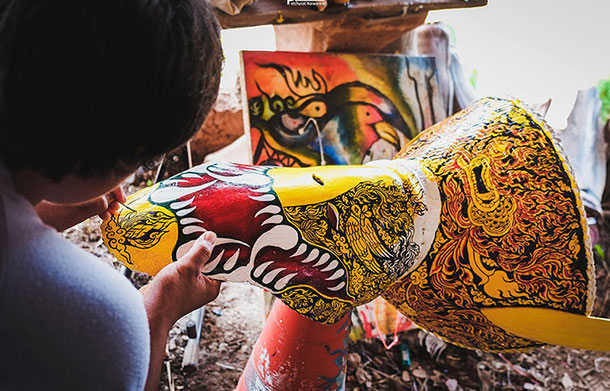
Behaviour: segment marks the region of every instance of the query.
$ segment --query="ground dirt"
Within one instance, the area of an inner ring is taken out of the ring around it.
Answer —
[[[610,353],[583,351],[553,346],[522,353],[499,354],[483,353],[437,343],[422,331],[413,330],[400,334],[400,343],[388,352],[378,338],[349,343],[347,390],[355,391],[414,390],[584,390],[593,391],[610,390]],[[167,357],[159,390],[228,391],[234,389],[264,322],[262,291],[245,284],[224,283],[218,298],[206,306],[197,369],[182,369],[182,358],[188,339],[185,331],[186,319],[179,321],[170,334]],[[68,239],[119,268],[116,262],[103,245],[99,228],[101,220],[93,218],[63,233]],[[607,258],[601,255],[597,253],[597,298],[594,315],[610,317],[610,269]],[[141,171],[132,179],[135,184],[126,184],[128,194],[150,182],[151,173]],[[130,278],[138,288],[149,280],[148,275],[135,274]],[[610,253],[604,243],[605,255]]]

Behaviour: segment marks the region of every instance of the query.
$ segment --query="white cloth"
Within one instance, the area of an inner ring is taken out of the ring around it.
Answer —
[[[4,165],[0,162],[0,390],[114,390],[143,390],[147,374],[150,348],[148,322],[141,296],[126,278],[105,263],[62,238],[55,230],[43,224],[30,204],[14,190],[11,178]]]

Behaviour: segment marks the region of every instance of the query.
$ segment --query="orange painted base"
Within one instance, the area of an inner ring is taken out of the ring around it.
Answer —
[[[236,390],[241,391],[284,391],[327,390],[332,391],[345,389],[345,376],[348,340],[351,323],[351,313],[347,315],[334,325],[324,325],[308,319],[304,317],[277,300],[256,343]]]

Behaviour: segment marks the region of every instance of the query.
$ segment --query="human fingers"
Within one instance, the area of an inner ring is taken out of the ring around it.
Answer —
[[[111,214],[116,214],[120,208],[120,203],[116,200],[114,200],[109,202],[107,209],[105,212],[108,214],[113,215]]]
[[[213,247],[217,237],[215,233],[211,231],[205,231],[195,242],[189,251],[182,258],[177,261],[184,267],[186,272],[192,273],[196,275],[200,275],[203,268],[208,261],[212,253]]]
[[[121,186],[119,185],[109,193],[109,194],[113,196],[115,200],[121,203],[125,203],[126,201],[126,196]]]
[[[106,201],[106,207],[99,213],[99,217],[103,220],[107,220],[110,219],[111,215],[116,214],[120,208],[120,205],[126,203],[126,198],[125,194],[120,186],[118,186],[110,192],[105,195],[101,197]]]

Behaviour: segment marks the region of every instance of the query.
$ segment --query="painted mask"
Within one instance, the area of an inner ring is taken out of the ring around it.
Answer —
[[[523,319],[565,319],[572,316],[578,321],[610,330],[606,322],[587,317],[592,307],[594,285],[591,251],[579,193],[568,166],[547,125],[517,101],[487,98],[420,134],[392,161],[374,161],[362,166],[332,166],[297,168],[219,164],[203,164],[130,196],[126,207],[102,226],[104,241],[112,253],[128,267],[153,274],[188,251],[194,240],[205,230],[214,230],[219,239],[204,273],[220,280],[246,281],[267,289],[299,313],[322,323],[334,323],[356,306],[382,295],[419,325],[452,342],[466,347],[497,351],[525,348],[546,342],[570,345],[568,339],[546,323],[544,336],[527,330]]]
[[[370,301],[381,294],[384,289],[420,262],[427,249],[422,247],[430,244],[436,217],[429,215],[427,205],[434,205],[434,200],[429,200],[429,194],[434,194],[434,187],[415,162],[395,160],[375,163],[365,166],[333,166],[301,168],[260,167],[222,163],[201,165],[132,195],[126,205],[136,212],[124,208],[103,227],[105,241],[110,250],[128,267],[154,274],[167,263],[180,258],[205,229],[214,230],[218,237],[211,260],[204,270],[207,275],[223,280],[246,281],[268,289],[297,311],[320,322],[333,323],[355,306]]]

